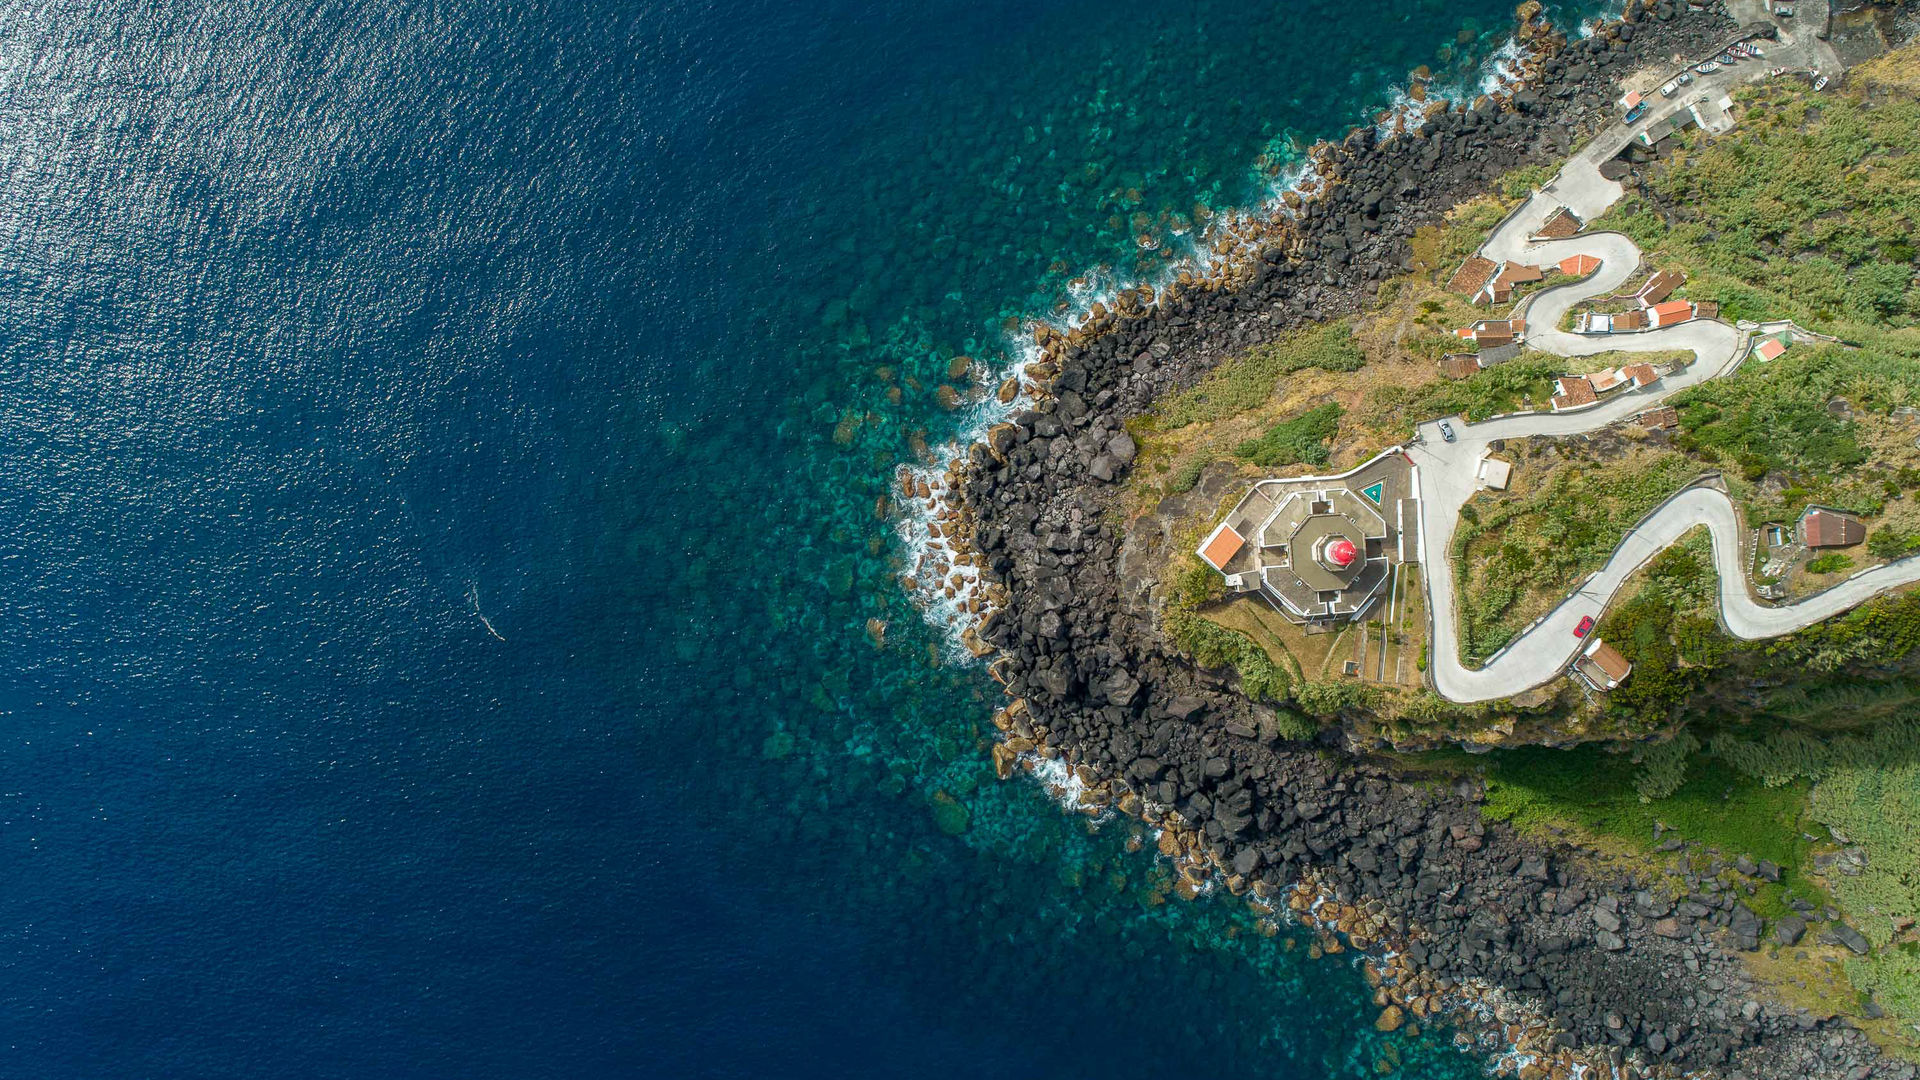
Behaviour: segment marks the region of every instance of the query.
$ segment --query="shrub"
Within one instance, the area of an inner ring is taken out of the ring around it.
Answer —
[[[1850,557],[1840,552],[1828,552],[1812,558],[1806,565],[1806,571],[1815,574],[1828,574],[1837,573],[1851,568],[1854,564]]]
[[[1302,709],[1315,716],[1332,717],[1347,709],[1368,707],[1378,701],[1380,689],[1354,680],[1304,682],[1295,689],[1295,699]]]
[[[1234,450],[1236,456],[1253,464],[1268,467],[1275,467],[1301,463],[1316,465],[1326,464],[1330,456],[1328,443],[1337,432],[1339,420],[1344,411],[1338,403],[1327,403],[1276,424],[1263,435],[1240,443]]]
[[[1204,470],[1213,460],[1211,456],[1202,454],[1194,457],[1183,463],[1168,481],[1167,489],[1170,494],[1183,494],[1192,490],[1197,484]]]
[[[1884,525],[1874,529],[1868,538],[1867,545],[1870,553],[1879,558],[1890,560],[1901,558],[1920,550],[1920,533],[1910,532],[1896,527]]]
[[[1686,780],[1688,759],[1701,744],[1691,733],[1683,732],[1670,739],[1643,749],[1638,756],[1641,768],[1634,781],[1635,790],[1643,803],[1668,798],[1678,791]]]

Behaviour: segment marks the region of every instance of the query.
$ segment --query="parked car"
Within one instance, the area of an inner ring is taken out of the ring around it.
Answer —
[[[1660,94],[1664,97],[1671,97],[1678,89],[1681,84],[1676,80],[1670,80],[1659,88]]]
[[[1573,631],[1575,637],[1583,639],[1593,628],[1595,621],[1594,617],[1589,615],[1583,617]]]
[[[1783,4],[1776,4],[1773,9],[1773,13],[1775,17],[1785,19],[1790,19],[1794,17],[1794,9],[1791,5]]]
[[[1438,425],[1444,441],[1451,443],[1455,441],[1456,437],[1455,433],[1450,424],[1446,420],[1441,420]]]
[[[1694,80],[1694,74],[1690,71],[1682,71],[1676,78],[1676,83],[1681,86],[1685,86],[1691,84]]]
[[[1647,111],[1648,106],[1645,102],[1641,102],[1628,110],[1623,119],[1623,122],[1630,125],[1634,123],[1643,116]]]
[[[1817,78],[1812,87],[1814,91],[1822,91],[1828,86],[1830,81],[1828,76],[1822,74]]]

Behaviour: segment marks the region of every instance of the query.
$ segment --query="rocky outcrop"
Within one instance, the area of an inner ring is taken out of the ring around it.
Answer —
[[[1170,652],[1115,566],[1123,543],[1104,515],[1136,450],[1121,422],[1227,357],[1302,322],[1354,311],[1371,284],[1407,266],[1409,236],[1501,171],[1564,156],[1577,125],[1612,106],[1612,76],[1643,58],[1702,53],[1732,35],[1731,22],[1665,2],[1629,5],[1628,21],[1573,43],[1535,25],[1526,34],[1538,51],[1525,90],[1456,107],[1433,102],[1424,128],[1383,141],[1371,126],[1315,150],[1327,187],[1292,220],[1245,229],[1254,239],[1219,277],[1130,292],[1068,333],[1043,325],[1034,333],[1043,355],[1026,373],[1047,391],[1042,401],[991,432],[956,471],[974,564],[1005,600],[974,632],[1012,703],[994,718],[1008,739],[994,764],[1006,776],[1024,752],[1064,758],[1119,806],[1163,827],[1162,850],[1197,874],[1220,874],[1232,890],[1274,895],[1308,872],[1341,902],[1379,901],[1389,913],[1382,931],[1407,939],[1406,959],[1442,983],[1470,980],[1537,1004],[1564,1045],[1598,1048],[1616,1061],[1774,1076],[1913,1075],[1883,1062],[1857,1033],[1755,1000],[1729,950],[1755,947],[1766,929],[1737,896],[1708,893],[1675,906],[1633,880],[1594,876],[1574,849],[1545,847],[1483,823],[1472,788],[1444,794],[1412,787],[1360,762],[1332,760],[1278,740],[1271,713]]]

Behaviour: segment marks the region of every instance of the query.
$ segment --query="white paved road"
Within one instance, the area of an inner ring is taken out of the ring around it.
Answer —
[[[1696,361],[1648,388],[1617,391],[1597,406],[1579,412],[1518,414],[1471,425],[1451,419],[1455,441],[1444,440],[1438,420],[1419,425],[1419,439],[1408,450],[1419,476],[1421,554],[1433,617],[1430,669],[1437,692],[1455,702],[1478,702],[1513,696],[1560,676],[1584,643],[1572,635],[1581,617],[1597,618],[1628,577],[1650,558],[1697,526],[1708,527],[1719,577],[1722,622],[1733,635],[1750,640],[1787,634],[1849,609],[1880,593],[1920,581],[1920,556],[1864,572],[1829,591],[1788,606],[1763,604],[1750,595],[1737,511],[1727,495],[1710,487],[1693,487],[1666,503],[1624,540],[1607,564],[1549,614],[1479,670],[1460,663],[1458,603],[1450,553],[1462,506],[1475,491],[1477,465],[1493,440],[1572,435],[1595,430],[1655,406],[1670,394],[1733,370],[1745,352],[1744,335],[1728,324],[1703,320],[1635,334],[1584,336],[1556,329],[1567,312],[1587,298],[1612,294],[1632,275],[1642,256],[1636,246],[1620,234],[1600,233],[1534,244],[1527,239],[1558,206],[1568,205],[1585,219],[1596,217],[1622,195],[1621,186],[1600,176],[1597,167],[1624,146],[1632,132],[1617,124],[1569,163],[1559,176],[1489,238],[1481,251],[1487,258],[1546,265],[1576,254],[1595,255],[1602,264],[1590,278],[1539,293],[1526,304],[1528,346],[1557,355],[1577,356],[1609,351],[1691,350]],[[1705,91],[1721,93],[1733,82],[1751,79],[1768,60],[1734,65],[1696,83],[1692,93],[1659,102],[1643,125],[1676,111]]]

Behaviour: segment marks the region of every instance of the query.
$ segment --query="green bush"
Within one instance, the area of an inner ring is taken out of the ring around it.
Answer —
[[[1806,565],[1806,570],[1813,574],[1829,574],[1836,573],[1849,569],[1854,565],[1851,557],[1839,552],[1827,552],[1812,558]]]
[[[1295,688],[1295,699],[1301,709],[1312,715],[1323,717],[1334,717],[1346,709],[1370,707],[1379,700],[1381,689],[1355,680],[1307,681]]]
[[[1264,435],[1240,443],[1234,450],[1236,456],[1253,464],[1266,467],[1276,467],[1301,463],[1323,465],[1330,457],[1329,441],[1337,434],[1339,420],[1345,411],[1336,403],[1327,403],[1275,424]]]
[[[1183,494],[1192,490],[1197,484],[1204,470],[1213,460],[1211,456],[1203,454],[1194,457],[1183,463],[1167,482],[1167,489],[1170,494]]]
[[[1641,802],[1652,802],[1670,797],[1681,788],[1686,778],[1688,758],[1699,748],[1699,740],[1689,733],[1682,732],[1673,738],[1643,749],[1639,755],[1641,770],[1634,780],[1634,786]]]
[[[1890,560],[1902,558],[1920,551],[1920,533],[1910,532],[1896,527],[1883,525],[1874,529],[1868,537],[1867,544],[1869,552],[1879,558]]]
[[[1788,470],[1824,476],[1865,463],[1869,452],[1857,441],[1855,425],[1828,412],[1828,401],[1854,388],[1866,372],[1864,358],[1839,347],[1797,346],[1769,365],[1747,365],[1732,377],[1710,381],[1680,393],[1671,400],[1680,410],[1683,449],[1711,452],[1736,466],[1747,479],[1757,479],[1771,471]],[[1920,364],[1909,374],[1916,388],[1920,388]]]
[[[1866,660],[1878,662],[1905,655],[1920,646],[1920,594],[1907,593],[1873,600],[1851,612],[1825,621],[1769,643],[1766,652],[1788,666],[1797,666],[1820,672],[1832,672],[1849,663]]]

